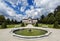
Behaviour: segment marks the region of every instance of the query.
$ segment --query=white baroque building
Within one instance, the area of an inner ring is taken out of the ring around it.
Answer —
[[[28,24],[35,24],[37,21],[37,19],[33,19],[29,17],[28,19],[23,19],[22,22]]]

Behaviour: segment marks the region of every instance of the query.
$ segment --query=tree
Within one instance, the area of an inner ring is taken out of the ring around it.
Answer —
[[[53,13],[49,13],[47,16],[42,19],[42,23],[46,24],[50,24],[54,23],[55,19],[54,14]]]
[[[55,21],[53,28],[59,28],[58,21]]]
[[[9,18],[7,20],[6,18],[6,22],[7,24],[11,24],[11,22]]]
[[[60,12],[60,6],[56,6],[58,7],[54,10],[54,15],[55,17],[57,13]]]
[[[56,18],[56,22],[57,20],[60,25],[60,12],[58,12],[55,17]]]
[[[14,20],[12,18],[11,23],[12,24],[14,24]]]
[[[46,24],[52,24],[56,21],[58,21],[58,24],[60,24],[60,6],[58,6],[54,11],[54,13],[50,13],[46,16],[42,15],[39,21],[38,22]]]
[[[40,19],[40,23],[42,23],[42,21],[45,17],[43,14]]]
[[[4,23],[2,23],[1,27],[3,28],[7,28],[7,25],[5,21]]]
[[[23,28],[25,26],[23,22],[21,25]]]
[[[34,25],[37,26],[38,26],[38,22]]]
[[[1,24],[5,21],[5,17],[2,15],[0,15],[0,24]]]
[[[15,20],[14,23],[17,24],[19,23]]]
[[[46,16],[49,17],[54,14],[52,13],[50,13]]]
[[[57,8],[55,10],[58,12],[60,12],[60,6],[57,6]]]
[[[48,24],[53,24],[55,22],[55,18],[54,15],[50,15],[50,16],[47,21]]]
[[[22,23],[22,20],[19,22]]]
[[[42,23],[47,24],[48,17],[45,17],[42,21]]]

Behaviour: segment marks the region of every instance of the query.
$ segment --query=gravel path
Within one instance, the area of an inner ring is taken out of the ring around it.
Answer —
[[[13,35],[9,32],[13,29],[15,28],[10,28],[12,29],[0,29],[0,41],[60,41],[60,29],[55,29],[47,28],[43,28],[49,30],[52,32],[48,37],[44,37],[35,39],[25,39],[12,36]],[[29,26],[30,26],[30,25],[29,24]]]

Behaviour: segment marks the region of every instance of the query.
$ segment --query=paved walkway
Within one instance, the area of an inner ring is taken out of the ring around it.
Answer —
[[[12,29],[0,29],[0,41],[60,41],[60,29],[55,29],[47,28],[43,28],[49,30],[52,32],[51,35],[50,35],[47,37],[40,38],[34,39],[25,39],[12,36],[13,35],[9,32],[13,29],[15,28],[10,28]],[[29,26],[30,28],[30,25]],[[28,26],[27,25],[27,27],[28,27]]]

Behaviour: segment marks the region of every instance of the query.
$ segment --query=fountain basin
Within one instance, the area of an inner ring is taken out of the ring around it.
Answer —
[[[42,28],[39,28],[39,27],[32,27],[32,28],[28,28],[28,27],[22,27],[22,28],[13,29],[11,32],[13,36],[15,36],[20,38],[28,38],[31,39],[31,38],[41,38],[41,37],[46,37],[46,36],[49,36],[51,32],[50,31]],[[29,33],[29,31],[28,31],[24,33],[24,31],[28,30],[28,29],[32,29],[32,31]],[[37,31],[37,32],[33,32],[33,29],[34,31]],[[42,34],[40,34],[42,32]],[[20,32],[20,33],[17,32]],[[41,31],[39,32],[39,31]],[[34,34],[34,33],[36,33]],[[21,32],[22,32],[22,33]],[[37,32],[38,32],[38,33]],[[21,33],[21,34],[20,33]],[[32,34],[33,34],[33,35]]]

